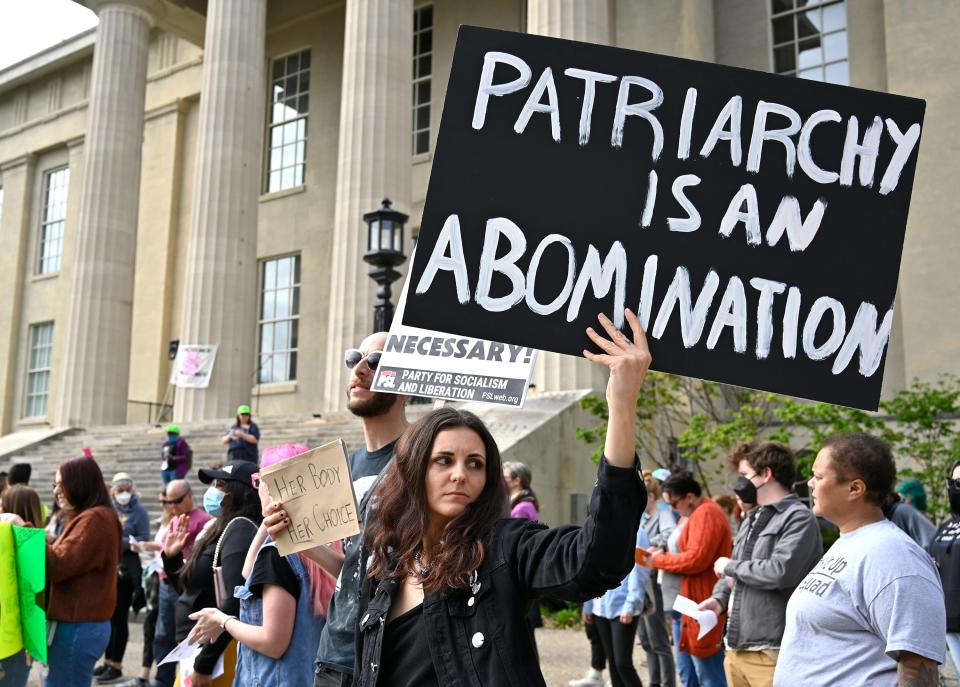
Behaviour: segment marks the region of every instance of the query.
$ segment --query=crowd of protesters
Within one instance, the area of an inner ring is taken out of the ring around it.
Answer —
[[[583,526],[546,527],[527,464],[501,461],[498,446],[483,421],[465,411],[442,407],[408,424],[405,397],[370,391],[387,335],[378,332],[346,352],[348,409],[361,420],[364,442],[348,458],[362,531],[353,537],[282,557],[273,539],[290,526],[290,514],[258,481],[260,469],[308,451],[302,444],[260,448],[260,430],[244,405],[222,440],[229,447],[226,463],[192,470],[192,452],[176,424],[165,427],[161,466],[163,515],[154,534],[131,475],[120,471],[107,481],[91,455],[65,461],[56,472],[51,512],[29,485],[29,466],[13,465],[3,480],[0,521],[48,529],[46,611],[49,639],[46,686],[119,683],[129,634],[128,611],[146,609],[141,670],[128,687],[234,685],[487,685],[544,684],[535,639],[541,597],[581,602],[592,654],[590,672],[571,686],[602,685],[642,685],[633,657],[636,643],[644,648],[649,685],[687,687],[829,685],[937,685],[940,665],[960,655],[960,465],[946,475],[951,517],[937,528],[926,516],[923,484],[907,482],[897,487],[894,459],[884,442],[862,433],[832,437],[817,455],[809,481],[812,509],[792,491],[798,479],[794,454],[782,443],[758,440],[737,447],[728,458],[737,478],[733,496],[716,502],[690,471],[642,470],[635,452],[635,407],[651,357],[638,322],[628,310],[629,337],[602,316],[588,334],[602,352],[586,357],[609,370],[607,432],[591,505]],[[25,685],[31,661],[24,651],[0,660],[0,684]],[[150,669],[184,639],[201,647],[193,661],[158,665],[151,684]],[[673,610],[680,595],[719,621],[707,632],[691,614]],[[827,547],[821,535],[823,522],[833,523],[841,536]],[[196,501],[190,481],[195,478],[208,487]]]

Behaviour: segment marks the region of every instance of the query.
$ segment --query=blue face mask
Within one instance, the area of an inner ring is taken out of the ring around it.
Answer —
[[[212,516],[217,517],[222,514],[222,501],[226,494],[215,486],[210,486],[204,494],[203,505],[206,512]]]

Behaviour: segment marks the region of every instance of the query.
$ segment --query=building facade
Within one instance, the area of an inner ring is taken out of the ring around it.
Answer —
[[[365,212],[376,209],[385,196],[410,217],[403,249],[408,256],[419,224],[458,25],[469,24],[551,35],[905,94],[928,100],[900,279],[896,320],[888,351],[883,390],[887,396],[912,380],[960,370],[960,320],[951,301],[951,264],[960,252],[960,200],[951,181],[960,162],[960,85],[953,42],[960,37],[960,4],[945,0],[364,0],[88,0],[100,26],[0,72],[0,433],[37,426],[91,426],[145,421],[156,404],[173,403],[176,418],[185,421],[229,416],[237,403],[256,399],[256,412],[265,416],[341,409],[346,377],[342,350],[358,344],[372,329],[375,284],[367,277]],[[170,341],[219,346],[210,389],[170,391]],[[535,376],[538,391],[595,387],[603,382],[580,360],[544,354]]]

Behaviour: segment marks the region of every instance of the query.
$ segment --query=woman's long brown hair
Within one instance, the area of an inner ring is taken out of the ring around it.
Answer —
[[[426,499],[426,478],[435,438],[441,431],[462,427],[473,430],[484,442],[486,454],[486,483],[479,497],[458,517],[447,524],[439,542],[433,550],[424,552],[430,563],[429,573],[421,579],[425,591],[432,592],[445,589],[468,588],[470,574],[479,568],[484,558],[485,547],[492,537],[497,520],[506,516],[507,495],[502,476],[501,456],[495,441],[483,422],[470,412],[442,407],[428,414],[409,427],[397,442],[395,456],[370,503],[375,509],[375,518],[366,530],[365,545],[373,556],[369,576],[375,579],[386,577],[402,580],[414,566],[414,555],[421,546],[429,524],[429,511]],[[392,573],[390,562],[393,552],[399,552],[399,563]]]

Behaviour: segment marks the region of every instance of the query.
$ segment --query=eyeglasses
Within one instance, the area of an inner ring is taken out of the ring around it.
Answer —
[[[186,498],[188,494],[185,494],[180,497],[176,499],[169,499],[159,498],[161,505],[179,505]]]
[[[347,368],[352,370],[362,361],[366,359],[368,367],[372,370],[376,370],[381,359],[382,351],[373,351],[365,355],[358,349],[348,349],[345,353],[344,361]]]

